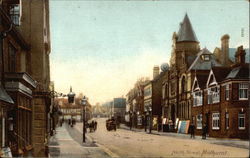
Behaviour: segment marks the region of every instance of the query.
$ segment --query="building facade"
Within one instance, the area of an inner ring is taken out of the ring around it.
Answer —
[[[249,120],[248,122],[249,114],[249,79],[250,81],[249,72],[249,64],[245,62],[245,51],[241,45],[237,50],[235,54],[235,62],[229,67],[213,67],[209,73],[205,76],[196,75],[192,90],[194,101],[192,109],[192,115],[193,121],[196,126],[196,133],[201,135],[203,127],[207,125],[209,136],[216,137],[244,138],[249,138]]]
[[[144,126],[144,87],[147,82],[149,82],[150,81],[146,78],[141,78],[139,79],[138,79],[133,88],[127,93],[126,98],[126,107],[125,120],[127,124],[133,127],[139,128],[143,128]]]
[[[159,66],[155,66],[153,69],[153,80],[149,81],[150,82],[145,83],[144,90],[144,108],[145,124],[146,128],[150,130],[152,129],[155,130],[159,130],[161,129],[162,115],[162,102],[161,104],[162,98],[162,88],[163,76],[164,76],[166,72],[161,72],[160,74]]]
[[[31,148],[33,149],[33,156],[47,156],[48,136],[49,136],[48,129],[48,117],[51,101],[49,90],[50,77],[49,66],[50,43],[49,10],[49,1],[47,0],[34,1],[8,0],[1,0],[1,13],[3,11],[7,14],[1,17],[8,20],[9,22],[4,21],[4,27],[8,27],[11,24],[10,30],[6,39],[10,39],[13,38],[17,42],[9,42],[6,40],[3,41],[3,47],[5,47],[10,54],[9,58],[11,62],[17,64],[7,64],[4,69],[8,69],[11,71],[4,71],[10,73],[6,76],[8,82],[16,81],[13,83],[5,83],[14,99],[15,105],[17,109],[11,112],[14,116],[10,118],[14,124],[14,131],[16,134],[16,148],[13,152],[19,155],[23,155],[24,151]],[[24,121],[29,118],[29,123]],[[26,137],[30,137],[30,139],[26,141]],[[21,94],[19,89],[23,89]],[[15,119],[17,120],[17,124],[15,124]],[[8,61],[7,57],[4,61]],[[15,71],[19,73],[15,75]],[[27,132],[29,136],[25,134]]]
[[[55,101],[55,105],[60,109],[61,113],[60,119],[68,120],[71,119],[75,119],[77,121],[82,121],[83,119],[83,106],[81,102],[82,96],[79,96],[75,98],[73,103],[69,103],[67,98],[62,97],[60,98],[56,98]],[[92,114],[92,108],[89,102],[87,101],[86,105],[85,118],[87,122],[89,120],[93,118]]]
[[[31,150],[33,149],[32,138],[33,99],[34,92],[36,87],[37,87],[37,83],[31,75],[31,67],[30,50],[31,48],[29,43],[22,34],[20,30],[21,13],[20,6],[20,1],[2,1],[0,9],[1,19],[1,84],[11,98],[13,104],[8,106],[8,108],[3,111],[4,120],[1,121],[2,126],[1,131],[4,132],[2,136],[2,141],[6,142],[1,146],[8,146],[10,149],[13,156],[26,156],[31,155]],[[5,93],[2,94],[6,95]]]
[[[219,49],[217,46],[212,54],[207,48],[200,49],[199,42],[193,29],[191,23],[187,14],[186,14],[181,24],[178,33],[173,32],[172,40],[173,40],[171,57],[170,62],[170,66],[163,81],[162,90],[163,96],[162,100],[163,102],[162,107],[164,124],[169,124],[177,130],[178,121],[192,121],[192,113],[191,115],[193,101],[192,94],[192,86],[196,77],[205,75],[209,72],[212,67],[227,67],[234,63],[232,58],[232,50],[236,50],[229,47],[229,35],[223,35],[221,39],[221,46]]]

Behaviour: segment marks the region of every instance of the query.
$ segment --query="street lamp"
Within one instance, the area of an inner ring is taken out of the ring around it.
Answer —
[[[85,143],[85,132],[86,128],[85,121],[85,116],[86,106],[87,100],[85,96],[84,96],[82,100],[81,101],[83,108],[83,143]]]
[[[153,108],[149,107],[149,133],[151,133],[152,123],[152,109]]]

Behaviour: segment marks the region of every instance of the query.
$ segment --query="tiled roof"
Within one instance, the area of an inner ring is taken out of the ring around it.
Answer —
[[[250,78],[249,75],[249,64],[244,65],[246,66],[240,66],[233,68],[229,74],[227,75],[226,79],[248,79]]]
[[[196,58],[189,68],[188,70],[190,71],[191,70],[210,70],[211,68],[212,67],[217,66],[221,66],[221,64],[220,64],[216,61],[215,57],[207,48],[203,48],[197,55]],[[210,57],[211,58],[207,61],[202,59],[201,56],[204,55],[209,55]]]
[[[193,32],[192,26],[187,14],[186,14],[183,21],[180,25],[181,25],[179,30],[178,33],[178,37],[177,42],[187,41],[191,41],[198,42],[197,38],[194,31]]]

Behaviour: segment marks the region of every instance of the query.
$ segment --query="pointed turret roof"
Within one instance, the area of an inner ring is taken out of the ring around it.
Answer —
[[[184,18],[182,23],[180,25],[180,29],[179,29],[177,42],[189,41],[198,42],[198,40],[196,36],[194,30],[193,32],[192,26],[187,14],[186,14]]]

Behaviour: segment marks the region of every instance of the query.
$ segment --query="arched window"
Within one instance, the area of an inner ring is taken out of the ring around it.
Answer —
[[[184,93],[186,89],[185,88],[185,76],[183,76],[181,82],[181,92]]]

